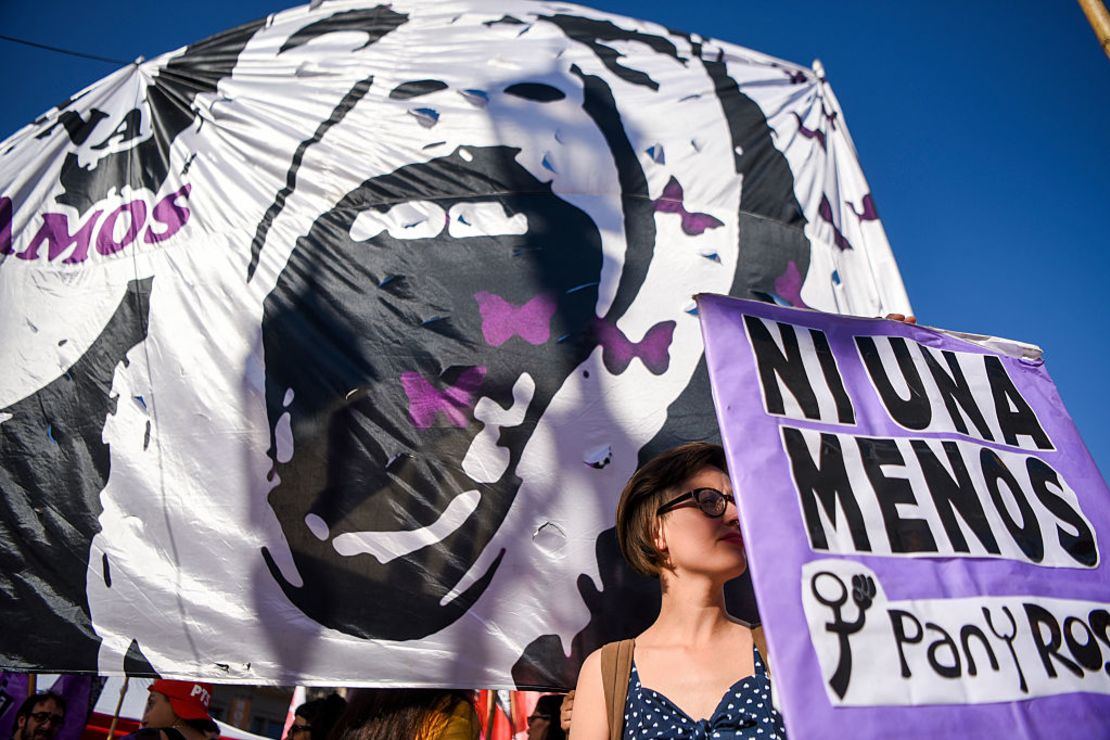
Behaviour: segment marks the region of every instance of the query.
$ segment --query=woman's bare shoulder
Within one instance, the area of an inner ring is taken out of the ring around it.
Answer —
[[[596,673],[600,678],[601,664],[601,657],[604,646],[598,648],[589,654],[584,661],[580,669],[579,678],[579,682],[581,682],[582,674],[587,673],[593,674]]]
[[[605,702],[601,664],[601,647],[587,656],[580,669],[574,696],[573,712],[570,727],[570,737],[576,740],[602,740],[608,737],[608,717]]]

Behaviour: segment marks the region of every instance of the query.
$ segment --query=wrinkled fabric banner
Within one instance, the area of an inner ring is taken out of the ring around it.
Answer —
[[[967,738],[996,736],[1089,738],[1105,735],[1110,708],[1110,582],[1105,562],[1110,528],[1110,493],[1065,409],[1036,346],[958,334],[886,320],[844,317],[713,295],[698,296],[710,380],[736,493],[752,577],[775,668],[776,690],[791,738],[843,737]]]
[[[401,0],[388,4],[331,2],[285,11],[114,73],[59,105],[0,145],[0,603],[9,625],[0,636],[0,665],[26,670],[167,676],[245,683],[558,688],[572,686],[582,657],[602,642],[646,628],[658,598],[655,582],[633,575],[620,560],[611,526],[618,490],[642,459],[679,442],[716,436],[693,294],[704,290],[863,315],[910,308],[837,101],[822,74],[741,47],[575,6],[526,1]],[[738,610],[756,619],[748,582],[733,591]]]

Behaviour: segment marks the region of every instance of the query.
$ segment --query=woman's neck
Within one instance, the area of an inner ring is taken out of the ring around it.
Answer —
[[[654,638],[664,642],[676,640],[695,646],[711,642],[717,638],[723,630],[729,629],[735,623],[728,614],[725,605],[723,585],[705,577],[689,577],[675,578],[663,573],[663,591],[659,616],[649,630]]]
[[[172,729],[176,729],[187,740],[205,740],[207,736],[206,734],[190,726],[183,721],[179,720],[172,725]]]

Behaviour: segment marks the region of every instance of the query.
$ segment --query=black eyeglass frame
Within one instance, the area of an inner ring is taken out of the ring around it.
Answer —
[[[33,719],[40,724],[44,724],[49,721],[56,725],[61,725],[64,721],[64,715],[60,714],[52,713],[45,711],[38,712],[30,712],[27,716]]]
[[[714,488],[708,487],[703,487],[688,491],[658,507],[656,515],[661,515],[676,508],[687,500],[693,500],[702,513],[711,518],[719,518],[723,516],[732,497]],[[714,513],[718,505],[717,502],[721,502],[719,506],[721,511]],[[707,493],[713,495],[706,498],[700,497]],[[713,509],[706,509],[709,505]]]

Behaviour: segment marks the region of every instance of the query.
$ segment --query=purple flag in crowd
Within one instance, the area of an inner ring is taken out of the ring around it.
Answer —
[[[737,499],[753,580],[775,670],[776,692],[792,740],[819,737],[1075,737],[1104,737],[1110,715],[1110,576],[1101,558],[1110,528],[1110,494],[1059,397],[1037,347],[992,338],[961,335],[887,320],[846,317],[704,294],[698,298],[710,378]]]
[[[5,738],[11,737],[15,722],[15,716],[21,704],[28,695],[29,674],[4,671],[0,675],[0,737]]]
[[[104,685],[105,679],[97,676],[85,674],[80,675],[69,674],[59,676],[50,689],[65,698],[66,706],[65,721],[53,740],[80,740],[89,716],[99,697]]]

